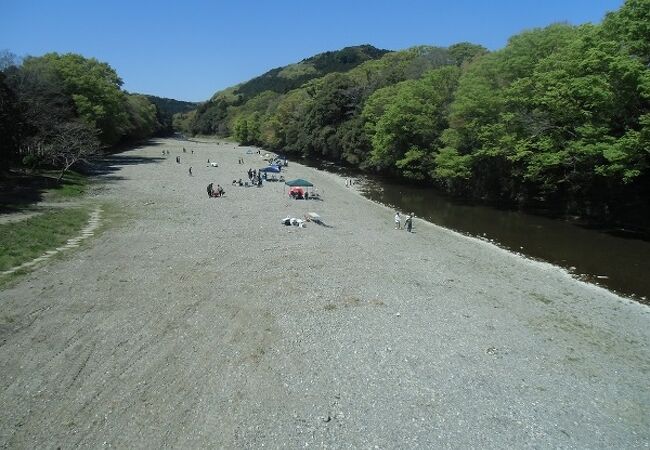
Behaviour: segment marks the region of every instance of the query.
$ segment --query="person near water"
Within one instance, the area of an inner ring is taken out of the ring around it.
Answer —
[[[409,232],[412,232],[412,222],[414,217],[414,213],[412,211],[407,217],[405,223],[406,230]]]
[[[395,225],[395,229],[401,229],[401,217],[398,211],[396,211],[394,218]]]

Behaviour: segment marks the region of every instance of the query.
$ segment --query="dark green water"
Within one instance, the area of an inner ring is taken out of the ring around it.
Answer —
[[[650,242],[638,239],[626,238],[597,230],[585,228],[567,221],[539,216],[518,211],[506,210],[485,206],[460,203],[438,193],[434,189],[405,186],[395,182],[374,177],[358,177],[338,167],[311,161],[309,165],[359,179],[365,197],[406,213],[414,211],[417,217],[459,232],[489,240],[500,246],[536,259],[544,260],[568,269],[578,278],[597,284],[622,294],[633,297],[644,303],[650,303]]]

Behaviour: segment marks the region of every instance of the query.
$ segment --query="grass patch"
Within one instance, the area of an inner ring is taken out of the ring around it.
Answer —
[[[89,217],[89,211],[85,208],[64,208],[50,211],[43,214],[14,223],[0,224],[0,270],[7,270],[40,256],[46,251],[65,244],[68,239],[77,236]]]
[[[13,171],[0,180],[0,213],[10,213],[28,210],[43,200],[54,201],[64,201],[78,198],[84,195],[91,183],[90,178],[82,173],[72,171],[68,171],[60,182],[58,179],[59,171],[48,170],[35,173],[27,173],[20,171]]]
[[[90,183],[89,179],[86,175],[73,171],[67,171],[60,183],[49,190],[47,195],[49,199],[54,200],[60,199],[65,200],[81,196],[85,194]]]

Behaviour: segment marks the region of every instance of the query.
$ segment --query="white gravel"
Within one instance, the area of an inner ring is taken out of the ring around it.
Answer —
[[[244,178],[246,169],[263,167],[259,155],[248,155],[245,148],[224,143],[159,140],[152,144],[108,158],[112,168],[89,202],[121,206],[131,218],[88,240],[64,260],[50,260],[0,295],[0,448],[100,447],[137,448],[181,447],[190,448],[328,447],[345,448],[646,448],[650,445],[650,308],[573,279],[557,267],[524,259],[493,246],[417,220],[414,234],[393,229],[393,212],[367,200],[345,186],[344,178],[291,163],[285,177],[310,179],[322,193],[324,201],[290,201],[281,183],[268,183],[261,189],[230,186],[230,180]],[[309,224],[304,230],[279,224],[285,216],[301,217],[308,211],[318,212],[330,227]],[[208,199],[205,188],[210,181],[225,186],[225,198]],[[218,168],[207,167],[207,159],[220,163]]]

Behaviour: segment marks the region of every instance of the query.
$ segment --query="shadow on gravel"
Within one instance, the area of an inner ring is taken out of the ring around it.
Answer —
[[[102,182],[113,181],[118,181],[124,178],[113,174],[125,166],[159,163],[165,160],[165,158],[159,157],[153,157],[133,156],[121,154],[111,154],[94,161],[93,166],[89,168],[89,174],[98,177]]]
[[[163,157],[151,157],[133,156],[120,153],[109,153],[94,160],[89,164],[80,164],[74,168],[79,173],[78,178],[57,180],[58,172],[52,170],[41,173],[28,173],[24,171],[12,171],[0,178],[0,214],[10,214],[20,212],[45,200],[44,196],[47,191],[56,188],[72,187],[85,184],[84,176],[95,176],[102,182],[112,182],[124,179],[114,173],[124,166],[157,163],[164,161]],[[142,146],[129,146],[130,149],[138,148]],[[155,145],[157,143],[147,143],[146,146]]]

